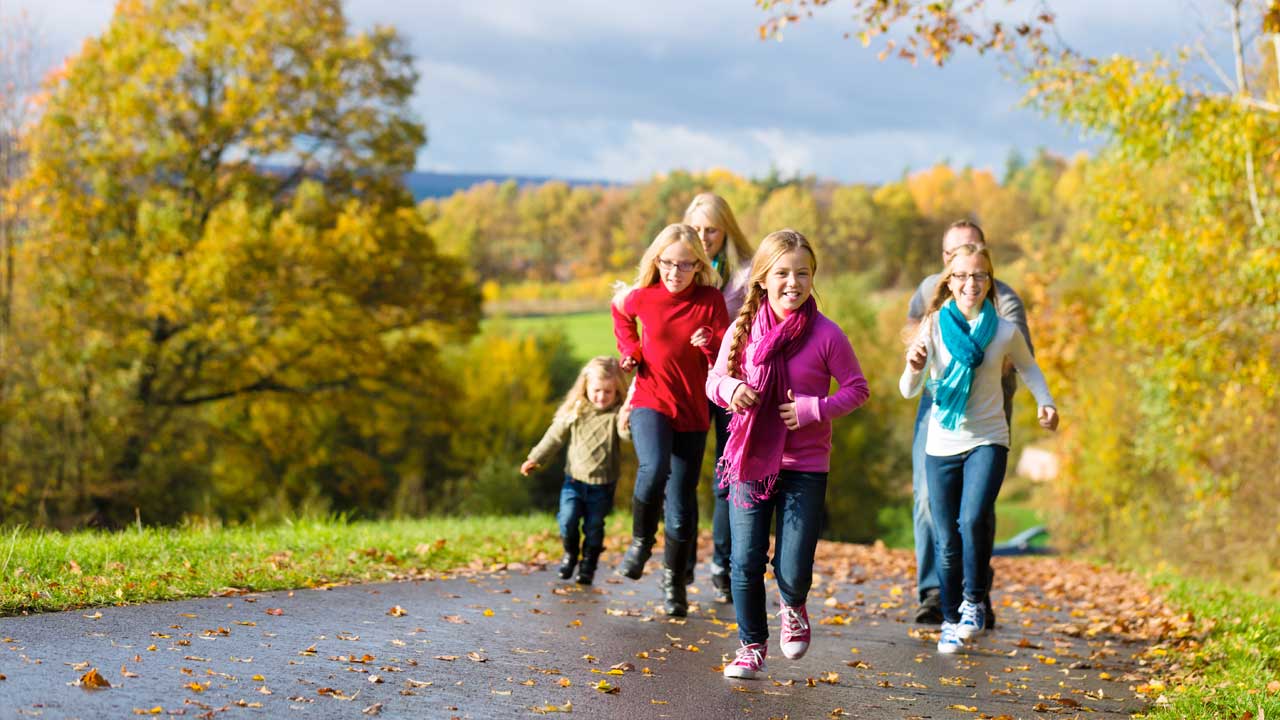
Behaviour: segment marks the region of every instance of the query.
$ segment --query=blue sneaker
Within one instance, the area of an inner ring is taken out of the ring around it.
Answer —
[[[964,647],[963,639],[957,633],[957,624],[944,621],[941,626],[940,634],[937,646],[937,652],[940,654],[953,654]]]
[[[984,633],[986,629],[984,607],[980,604],[964,600],[959,607],[960,620],[956,627],[956,633],[963,641]]]

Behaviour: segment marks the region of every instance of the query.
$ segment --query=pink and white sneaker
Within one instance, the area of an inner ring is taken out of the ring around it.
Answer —
[[[737,651],[735,659],[724,667],[723,674],[725,678],[750,679],[758,679],[766,674],[766,663],[767,647],[765,643],[743,644]]]
[[[810,644],[811,637],[809,620],[805,603],[793,608],[782,603],[779,615],[781,623],[780,644],[784,656],[789,659],[799,659],[805,655]]]

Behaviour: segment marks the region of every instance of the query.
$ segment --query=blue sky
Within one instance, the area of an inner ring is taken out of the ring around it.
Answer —
[[[553,176],[628,181],[675,168],[700,170],[718,166],[756,177],[775,167],[784,174],[811,174],[844,182],[881,182],[941,160],[999,170],[1013,147],[1028,155],[1041,145],[1065,155],[1090,147],[1090,140],[1017,104],[1022,91],[995,59],[964,55],[946,68],[875,59],[876,52],[841,36],[851,28],[839,0],[816,17],[788,28],[783,42],[758,40],[757,27],[767,16],[750,0],[488,0],[454,1],[353,0],[346,5],[355,25],[393,24],[408,38],[422,73],[415,108],[428,127],[429,142],[419,157],[419,170]],[[1203,40],[1221,57],[1229,48],[1215,26],[1225,15],[1223,0],[1061,0],[1052,3],[1064,41],[1091,54],[1122,52],[1143,56]],[[103,31],[115,4],[107,0],[0,0],[4,15],[26,5],[41,29],[51,57],[75,51],[84,37]]]

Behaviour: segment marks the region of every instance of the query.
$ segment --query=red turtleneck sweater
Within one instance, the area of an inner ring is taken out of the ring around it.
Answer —
[[[729,321],[723,295],[714,288],[695,284],[673,295],[660,283],[630,291],[620,309],[616,304],[612,306],[614,330],[620,355],[637,359],[638,367],[632,406],[652,409],[671,419],[673,430],[679,432],[706,432],[711,424],[704,390],[709,366],[716,358]],[[690,345],[690,337],[703,326],[711,332],[710,342],[700,349]],[[636,320],[642,325],[643,335],[637,331]]]

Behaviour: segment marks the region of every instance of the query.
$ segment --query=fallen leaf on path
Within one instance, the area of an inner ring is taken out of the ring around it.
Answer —
[[[395,605],[387,611],[387,615],[395,617],[403,617],[408,615],[407,611],[402,606],[398,605]],[[454,622],[451,619],[450,622]]]
[[[362,714],[366,715],[373,716],[379,715],[382,709],[382,703],[376,703],[372,705],[367,707],[362,710]]]
[[[133,714],[142,716],[147,715],[157,715],[163,713],[163,708],[160,706],[156,706],[152,708],[148,709],[133,708]]]
[[[333,688],[326,687],[317,689],[317,694],[331,697],[339,700],[350,701],[355,699],[359,694],[359,692],[349,696],[345,694],[341,691]]]
[[[433,658],[444,661],[448,661],[452,662],[458,659],[458,656],[450,655],[438,655]]]
[[[82,675],[79,679],[76,684],[87,689],[99,689],[110,688],[111,684],[102,676],[98,672],[96,668],[92,668]]]
[[[600,692],[608,694],[615,694],[619,692],[620,688],[611,684],[606,680],[601,680],[593,687]]]
[[[946,709],[956,710],[968,712],[976,712],[977,708],[974,706],[967,706],[960,704],[955,704],[949,705]]]
[[[548,704],[541,706],[535,706],[529,709],[538,714],[559,713],[571,713],[573,708],[572,702],[566,702],[563,706],[559,706],[552,704]]]
[[[265,611],[266,614],[273,616],[281,616],[285,614],[283,608],[267,608]]]
[[[472,652],[468,653],[467,658],[475,662],[479,663],[483,663],[488,662],[488,658],[484,656],[477,652]]]
[[[97,611],[91,615],[82,615],[82,617],[93,620],[97,620],[104,616],[102,614],[100,611]]]
[[[136,678],[141,676],[139,674],[128,671],[125,665],[122,665],[120,672],[123,677],[130,678]]]

